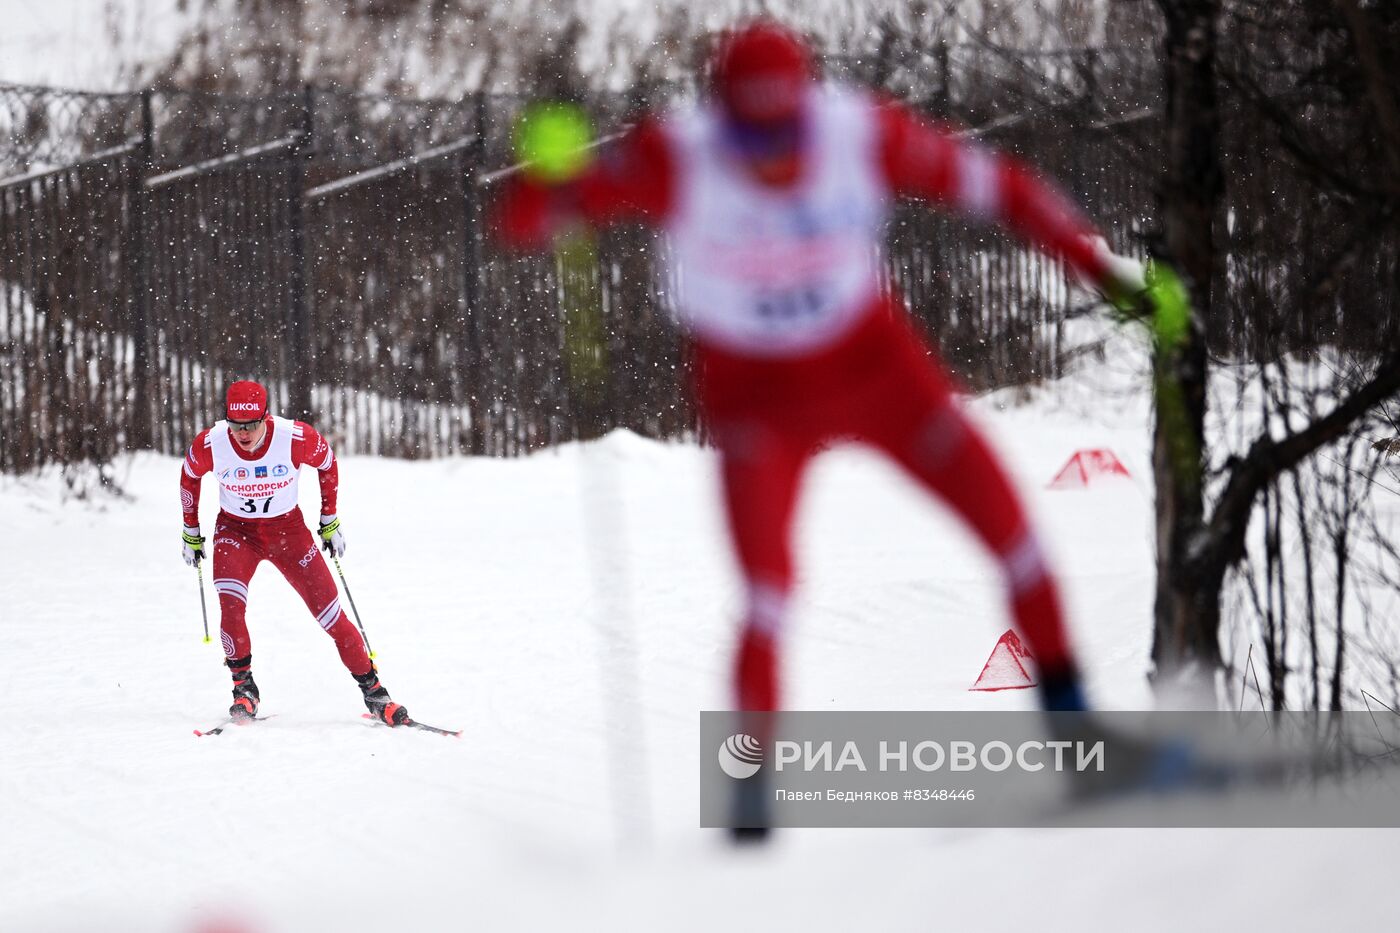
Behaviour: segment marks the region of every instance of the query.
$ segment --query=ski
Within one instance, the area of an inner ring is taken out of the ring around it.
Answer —
[[[1353,750],[1282,752],[1256,757],[1218,757],[1199,752],[1186,742],[1167,742],[1149,747],[1154,753],[1149,767],[1126,779],[1072,790],[1056,802],[1026,810],[1030,820],[1024,825],[1063,826],[1132,825],[1098,821],[1101,812],[1115,807],[1138,808],[1137,817],[1161,818],[1165,808],[1209,803],[1212,798],[1246,799],[1251,795],[1277,793],[1280,806],[1287,806],[1289,800],[1313,798],[1324,781],[1342,790],[1363,772],[1372,782],[1354,787],[1354,794],[1373,789],[1376,782],[1387,780],[1392,791],[1398,779],[1394,769],[1400,769],[1400,757],[1392,753],[1376,754]],[[1171,817],[1175,825],[1185,825],[1178,815]]]
[[[202,731],[198,729],[193,730],[194,736],[199,737],[217,735],[221,734],[227,727],[236,723],[234,717],[228,717],[214,727],[210,729]],[[265,716],[257,716],[250,720],[242,720],[237,724],[242,725],[250,721],[262,721],[272,718],[277,714],[273,713]]]
[[[411,719],[392,728],[411,728],[447,736],[461,737],[461,730],[450,730],[437,727]],[[362,713],[362,718],[368,720],[375,725],[387,726],[387,724],[368,713]]]

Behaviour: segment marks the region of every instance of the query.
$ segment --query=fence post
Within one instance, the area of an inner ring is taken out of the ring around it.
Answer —
[[[289,416],[298,420],[309,420],[311,415],[311,375],[313,371],[314,357],[307,290],[308,275],[305,244],[303,204],[305,165],[314,154],[314,110],[315,92],[312,85],[306,84],[303,89],[300,139],[290,155],[286,194],[288,211],[290,251],[288,318],[287,324],[289,372],[286,373]]]
[[[952,75],[948,38],[944,37],[939,39],[935,54],[939,78],[938,95],[935,100],[934,116],[941,120],[948,120],[953,114],[953,93],[951,85]]]
[[[151,381],[148,346],[149,284],[146,244],[147,195],[144,184],[154,159],[153,138],[152,91],[147,89],[141,92],[139,99],[141,127],[140,142],[133,158],[127,161],[127,187],[128,215],[124,247],[127,288],[127,306],[132,344],[132,382],[133,396],[128,407],[130,421],[127,434],[127,449],[132,450],[154,447]]]
[[[482,343],[482,317],[485,307],[485,286],[483,273],[485,228],[484,195],[478,180],[486,164],[487,97],[484,91],[475,92],[475,138],[461,156],[463,195],[463,233],[464,237],[463,266],[463,363],[470,416],[469,452],[476,457],[485,454],[485,414],[486,408]]]

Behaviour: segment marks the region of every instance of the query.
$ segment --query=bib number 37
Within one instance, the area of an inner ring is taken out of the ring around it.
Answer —
[[[260,499],[245,498],[239,511],[247,514],[268,513],[272,500],[272,496]]]

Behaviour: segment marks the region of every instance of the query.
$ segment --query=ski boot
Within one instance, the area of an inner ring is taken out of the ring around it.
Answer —
[[[758,737],[760,745],[768,748],[771,743],[772,713],[779,708],[778,651],[773,635],[751,624],[743,629],[734,670],[735,697],[739,708],[751,712],[739,714],[740,732]],[[729,833],[731,842],[741,846],[762,844],[768,841],[771,834],[770,793],[767,772],[761,769],[756,775],[734,782]]]
[[[401,725],[409,721],[409,714],[405,707],[393,701],[388,692],[380,683],[376,668],[371,667],[370,671],[362,675],[353,675],[362,692],[366,707],[373,718],[389,726]]]
[[[229,667],[233,681],[233,702],[229,711],[230,717],[236,722],[248,721],[256,718],[260,696],[258,688],[251,674],[251,654],[242,658],[226,660],[225,664]]]
[[[737,846],[761,845],[769,841],[771,835],[769,803],[771,796],[766,772],[760,772],[744,780],[736,780],[731,801],[731,825],[729,829],[730,841]]]
[[[1119,799],[1137,794],[1166,794],[1195,790],[1219,791],[1232,783],[1233,771],[1227,764],[1203,756],[1189,736],[1135,734],[1105,723],[1091,714],[1078,673],[1072,668],[1042,672],[1040,687],[1041,704],[1050,720],[1051,731],[1057,739],[1088,745],[1103,743],[1113,757],[1112,769],[1075,771],[1070,774],[1070,798],[1080,802]]]
[[[1042,709],[1049,713],[1060,712],[1083,713],[1089,709],[1077,671],[1072,666],[1055,670],[1046,670],[1041,672],[1041,680],[1039,687]]]

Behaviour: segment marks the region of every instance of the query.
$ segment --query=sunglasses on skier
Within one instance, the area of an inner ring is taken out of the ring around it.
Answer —
[[[264,421],[265,416],[249,421],[240,421],[228,420],[227,423],[230,429],[234,431],[251,431]]]

